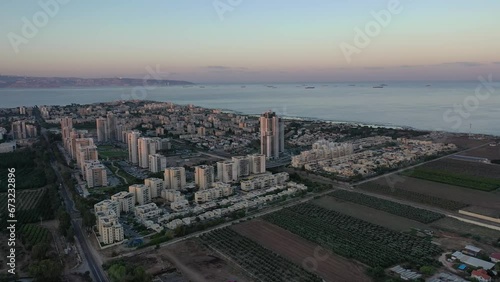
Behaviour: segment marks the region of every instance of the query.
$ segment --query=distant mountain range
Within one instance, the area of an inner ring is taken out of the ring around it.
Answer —
[[[85,87],[108,86],[164,86],[187,85],[193,85],[194,83],[186,81],[172,80],[162,80],[150,79],[148,80],[132,78],[91,78],[89,79],[85,78],[63,77],[32,77],[10,76],[0,76],[0,88],[47,88],[70,87]]]

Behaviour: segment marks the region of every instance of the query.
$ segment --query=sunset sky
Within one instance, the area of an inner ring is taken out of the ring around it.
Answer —
[[[49,3],[57,0],[24,1],[2,0],[0,4],[0,73],[13,75],[103,77],[142,77],[147,74],[146,67],[159,65],[166,78],[204,83],[249,82],[314,82],[390,80],[475,80],[478,75],[500,74],[500,0],[438,0],[400,0],[400,13],[392,15],[386,27],[381,27],[379,34],[371,38],[371,42],[357,54],[352,54],[350,64],[339,47],[343,42],[354,46],[355,28],[365,29],[366,25],[374,20],[372,13],[387,9],[391,1],[331,0],[239,0],[120,1],[66,0],[68,4],[58,4],[58,10],[30,39],[23,36],[23,17],[32,23],[34,15],[45,13],[39,3]],[[24,37],[24,43],[18,43],[16,54],[12,42],[14,38]],[[223,9],[231,3],[237,4],[224,12],[215,8]]]

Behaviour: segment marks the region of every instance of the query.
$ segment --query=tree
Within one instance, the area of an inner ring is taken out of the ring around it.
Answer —
[[[31,256],[33,260],[41,260],[45,258],[46,256],[46,254],[49,249],[49,244],[45,243],[39,243],[34,245],[31,252]]]
[[[87,227],[91,227],[95,225],[96,219],[95,215],[89,211],[88,210],[84,210],[82,214],[83,214],[83,225]]]
[[[34,277],[36,281],[41,282],[53,282],[60,281],[60,277],[62,273],[63,268],[58,262],[51,259],[46,259],[39,262],[33,263],[35,264],[30,265],[29,270],[30,275]]]
[[[385,277],[384,268],[377,266],[378,267],[370,268],[367,270],[367,274],[372,278],[377,281],[378,280]]]
[[[419,269],[420,271],[420,272],[424,274],[425,275],[426,275],[430,276],[434,274],[436,270],[433,266],[423,266]]]
[[[108,273],[112,282],[117,281],[115,282],[123,281],[126,275],[126,269],[125,265],[119,264],[114,264],[109,268]]]
[[[73,243],[75,242],[74,237],[75,235],[74,230],[71,226],[67,231],[67,239],[69,243]]]
[[[58,215],[59,223],[59,229],[60,233],[64,236],[67,236],[67,232],[71,225],[71,220],[70,216],[66,211],[62,210],[61,209]]]

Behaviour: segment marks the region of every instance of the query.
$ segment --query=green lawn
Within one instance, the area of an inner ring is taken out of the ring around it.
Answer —
[[[113,159],[124,159],[128,158],[128,151],[124,149],[116,148],[112,146],[107,145],[105,146],[99,146],[98,149],[99,156],[103,159],[108,159],[106,158]]]
[[[489,192],[495,190],[500,187],[500,180],[496,179],[482,177],[478,177],[470,175],[459,174],[446,171],[438,170],[434,170],[422,168],[417,168],[411,171],[406,171],[401,173],[402,175],[441,183],[443,183],[473,189]]]

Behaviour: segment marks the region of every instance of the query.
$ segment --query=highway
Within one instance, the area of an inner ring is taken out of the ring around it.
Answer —
[[[92,247],[88,241],[86,236],[81,227],[80,213],[76,208],[74,203],[70,196],[69,197],[68,188],[63,181],[62,175],[57,166],[57,162],[54,157],[54,153],[51,147],[51,164],[60,184],[59,190],[62,196],[64,201],[65,207],[70,216],[71,220],[71,224],[74,230],[75,235],[83,251],[84,257],[89,265],[90,271],[93,277],[93,281],[102,282],[107,282],[108,280],[101,265],[97,263],[92,251],[91,250]],[[42,130],[42,133],[45,139],[49,142],[46,133],[46,131]]]

